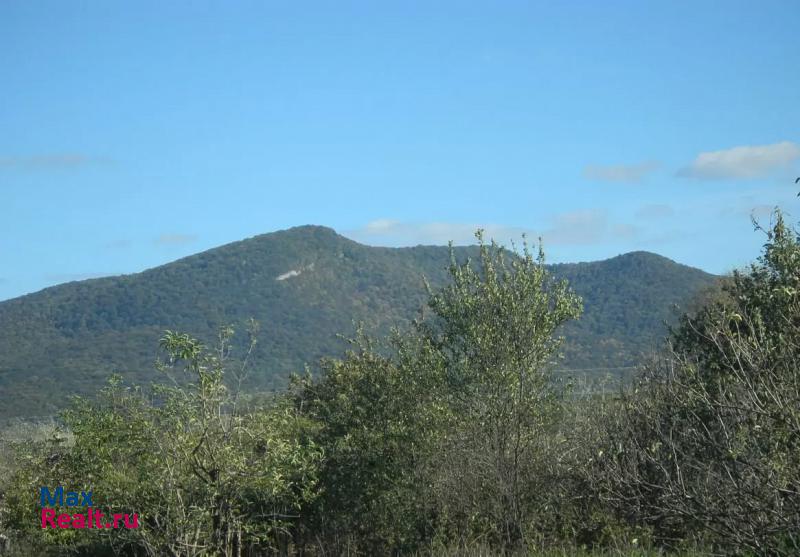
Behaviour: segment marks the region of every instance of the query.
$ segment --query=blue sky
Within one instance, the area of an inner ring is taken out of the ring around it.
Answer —
[[[800,5],[796,1],[724,2],[344,2],[50,2],[5,0],[0,11],[0,300],[62,282],[100,275],[135,272],[235,240],[301,224],[323,224],[368,245],[468,242],[479,225],[503,243],[521,234],[542,235],[550,261],[594,260],[644,248],[713,272],[725,272],[756,257],[764,239],[750,225],[751,212],[765,219],[774,204],[797,214],[794,177],[800,174]]]

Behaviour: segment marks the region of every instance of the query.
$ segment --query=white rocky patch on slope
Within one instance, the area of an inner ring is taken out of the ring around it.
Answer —
[[[295,277],[301,274],[302,270],[303,269],[299,270],[291,270],[278,276],[277,276],[275,280],[280,281],[286,280],[286,279],[290,278]]]
[[[275,280],[279,281],[283,281],[290,278],[298,276],[305,271],[312,271],[314,268],[314,263],[311,264],[296,270],[291,270],[276,277]]]

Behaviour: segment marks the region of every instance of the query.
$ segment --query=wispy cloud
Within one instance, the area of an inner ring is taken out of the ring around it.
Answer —
[[[65,273],[47,274],[44,278],[49,282],[54,282],[59,283],[76,281],[113,276],[119,273],[88,272],[84,273]]]
[[[120,239],[116,240],[110,241],[103,245],[104,248],[112,250],[120,250],[127,249],[130,245],[130,241],[125,239]]]
[[[155,239],[155,244],[163,246],[173,246],[186,245],[194,242],[199,238],[193,234],[187,234],[173,233],[171,234],[162,234]]]
[[[664,204],[652,204],[648,205],[645,205],[641,207],[636,211],[635,216],[640,219],[658,219],[671,217],[675,215],[675,210],[670,205]]]
[[[570,212],[558,215],[552,220],[552,226],[541,233],[544,243],[551,245],[585,245],[606,243],[612,241],[633,239],[638,234],[638,229],[631,225],[613,222],[605,210],[595,209]]]
[[[769,175],[778,170],[789,167],[800,158],[800,146],[790,141],[786,141],[770,145],[740,146],[724,150],[699,153],[693,162],[678,172],[679,176],[705,180],[738,179],[747,179],[762,178]]]
[[[423,244],[443,245],[450,241],[457,245],[475,244],[474,232],[478,229],[483,229],[486,238],[491,238],[501,243],[519,239],[524,233],[530,238],[542,237],[546,245],[587,245],[634,238],[638,233],[638,229],[630,225],[612,222],[605,210],[587,210],[567,213],[554,216],[548,225],[539,229],[487,223],[452,223],[440,222],[416,223],[387,219],[375,220],[356,230],[344,231],[344,235],[366,244],[379,245],[406,246]]]
[[[389,219],[377,219],[356,230],[344,231],[345,235],[355,240],[370,244],[403,246],[424,244],[429,245],[443,245],[451,241],[457,245],[475,244],[475,231],[480,228],[484,230],[486,238],[493,238],[499,241],[506,241],[514,238],[518,238],[524,233],[531,234],[531,231],[523,228],[492,224],[478,224],[435,222],[421,223],[405,222]]]
[[[113,161],[104,157],[88,156],[83,154],[71,153],[53,153],[51,154],[46,154],[27,156],[0,156],[0,169],[39,171],[58,170],[67,170],[76,169],[89,166],[105,164],[109,164]]]
[[[584,177],[591,180],[600,181],[628,183],[637,183],[643,181],[645,177],[656,170],[660,167],[660,163],[653,161],[647,161],[642,163],[627,165],[588,165],[584,168],[583,173]]]

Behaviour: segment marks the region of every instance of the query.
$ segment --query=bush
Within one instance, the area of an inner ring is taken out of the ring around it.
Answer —
[[[778,211],[761,259],[746,273],[735,273],[721,296],[694,315],[685,317],[671,335],[671,351],[650,367],[634,391],[625,395],[603,445],[604,458],[595,473],[606,479],[602,496],[626,522],[650,527],[658,543],[675,549],[686,543],[707,545],[722,551],[750,551],[762,554],[796,554],[800,549],[800,369],[800,244]]]
[[[78,399],[63,416],[65,429],[71,433],[75,444],[65,447],[57,437],[46,443],[21,448],[20,462],[6,495],[9,517],[5,526],[27,541],[34,539],[81,554],[192,555],[236,555],[255,550],[264,551],[284,549],[290,544],[289,528],[299,528],[301,507],[315,496],[316,472],[321,453],[310,439],[314,425],[279,399],[267,407],[249,412],[240,410],[238,397],[230,392],[223,381],[232,330],[222,330],[219,345],[213,353],[186,335],[168,332],[161,341],[167,359],[161,366],[165,372],[182,372],[172,386],[157,386],[151,391],[128,387],[114,377],[95,402]],[[93,490],[95,507],[105,513],[138,513],[138,529],[67,530],[42,530],[39,526],[38,487],[60,485],[74,491]]]

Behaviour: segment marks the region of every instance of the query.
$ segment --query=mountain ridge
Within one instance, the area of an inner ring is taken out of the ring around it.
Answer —
[[[157,341],[165,329],[180,329],[211,343],[217,327],[231,323],[240,329],[249,317],[262,323],[262,338],[254,357],[252,389],[279,388],[290,371],[296,371],[324,356],[340,354],[344,344],[335,335],[351,333],[354,321],[363,322],[369,331],[384,332],[392,325],[406,325],[424,302],[423,275],[434,287],[445,283],[449,252],[447,246],[379,247],[363,245],[321,225],[304,225],[232,242],[135,273],[68,282],[0,303],[0,416],[49,414],[64,405],[51,397],[53,393],[91,394],[111,372],[119,372],[133,382],[153,380]],[[684,302],[715,277],[649,252],[632,252],[596,262],[560,263],[547,266],[556,276],[567,279],[586,302],[583,320],[566,327],[565,367],[617,367],[629,365],[661,336],[673,304]],[[458,260],[478,256],[476,246],[454,247]]]

